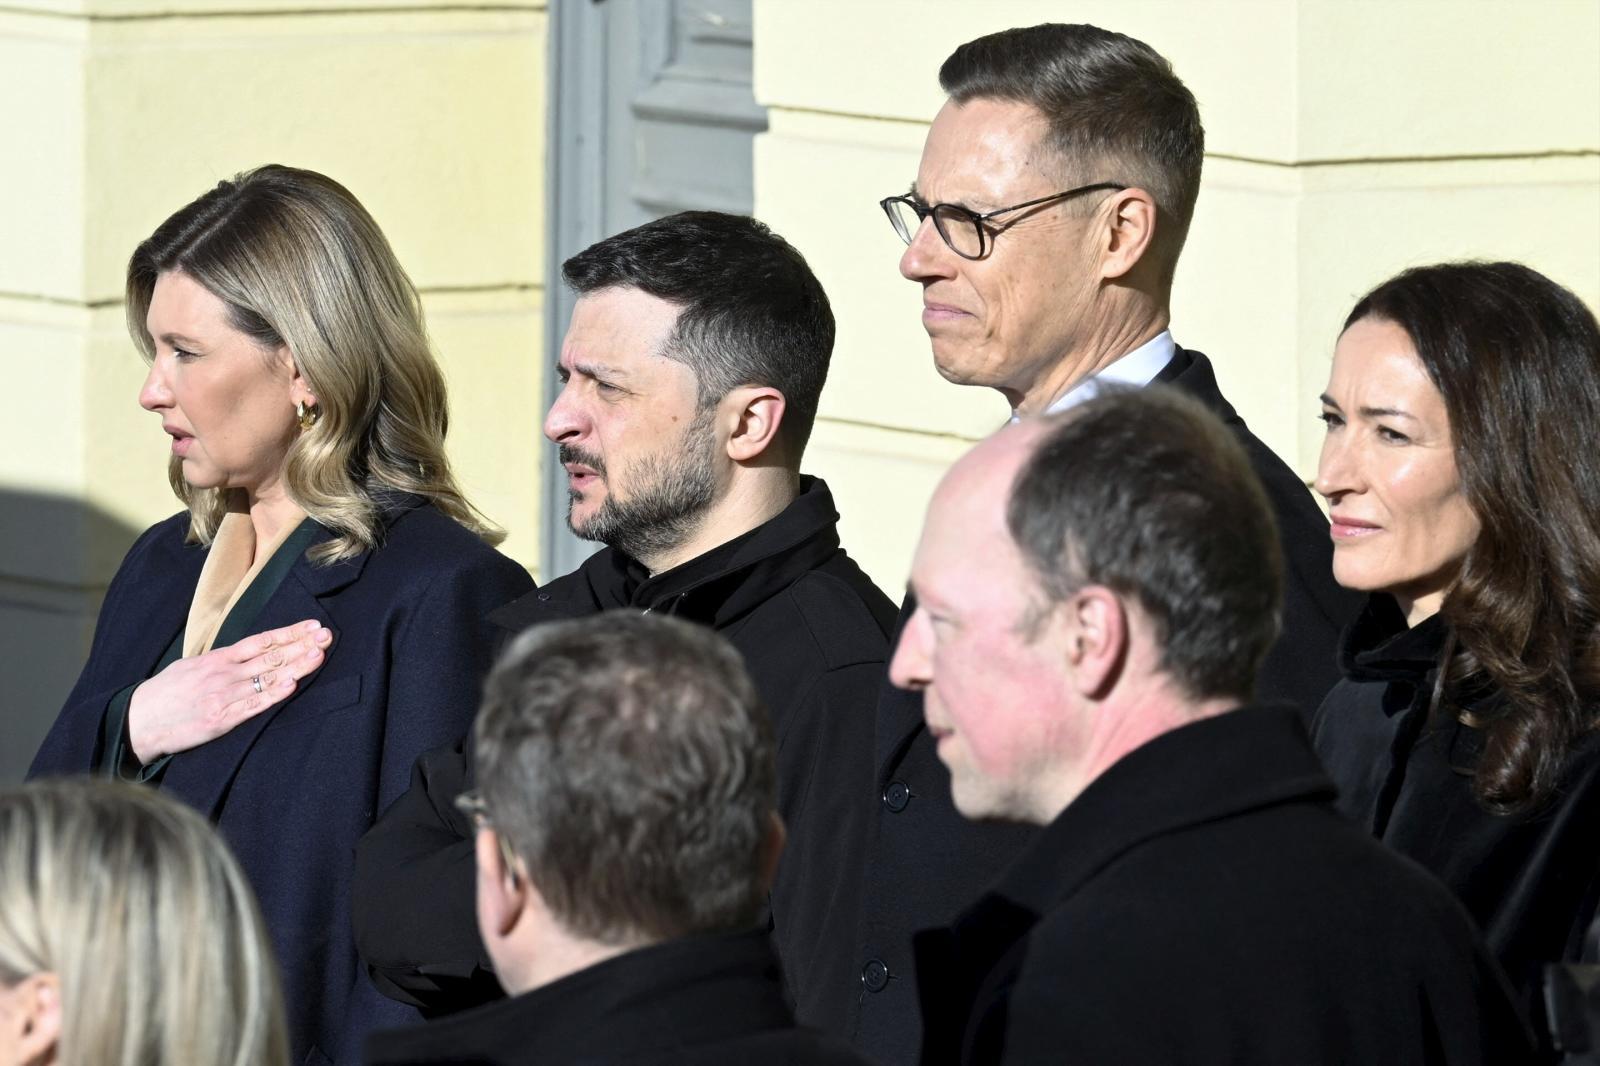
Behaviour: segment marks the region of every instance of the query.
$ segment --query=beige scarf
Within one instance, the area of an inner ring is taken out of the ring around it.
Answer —
[[[225,619],[267,562],[304,520],[306,513],[295,507],[270,542],[259,544],[248,510],[234,508],[235,501],[230,500],[230,508],[224,516],[210,546],[191,603],[184,638],[183,657],[188,658],[209,651]]]

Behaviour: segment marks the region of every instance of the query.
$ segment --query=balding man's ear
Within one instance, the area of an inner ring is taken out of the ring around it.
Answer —
[[[1105,586],[1089,585],[1077,591],[1066,603],[1057,606],[1064,613],[1062,622],[1068,661],[1072,668],[1073,685],[1080,694],[1091,699],[1102,699],[1115,685],[1121,674],[1127,656],[1130,633],[1127,610],[1120,596]]]
[[[1101,209],[1105,220],[1104,241],[1101,258],[1101,276],[1108,281],[1124,278],[1152,252],[1158,224],[1156,204],[1150,194],[1140,188],[1130,188],[1113,194]]]
[[[767,386],[741,386],[730,391],[719,405],[721,416],[731,423],[727,445],[727,455],[736,462],[751,462],[766,453],[774,444],[786,410],[786,401],[780,390]]]

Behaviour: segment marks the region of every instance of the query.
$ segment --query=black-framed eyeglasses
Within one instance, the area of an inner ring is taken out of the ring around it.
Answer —
[[[480,790],[472,789],[457,795],[453,801],[456,807],[471,819],[476,829],[494,829],[502,860],[513,881],[517,879],[516,857],[503,831],[496,828],[488,810],[487,805]]]
[[[987,223],[1003,215],[1096,191],[1127,189],[1128,185],[1112,182],[1101,182],[1082,186],[981,214],[957,204],[941,203],[929,206],[910,195],[891,196],[879,202],[897,234],[909,245],[913,240],[923,220],[932,216],[936,230],[949,248],[963,258],[974,260],[984,258],[992,240]]]

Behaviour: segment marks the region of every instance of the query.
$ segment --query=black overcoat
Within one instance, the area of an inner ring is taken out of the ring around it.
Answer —
[[[1183,726],[1138,747],[1089,784],[951,930],[918,935],[917,952],[928,1027],[924,1064],[1155,1063],[1181,1066],[1518,1066],[1530,1055],[1527,1035],[1503,978],[1459,903],[1420,867],[1382,847],[1334,810],[1333,791],[1293,710],[1268,706],[1239,709]]]
[[[494,613],[509,635],[540,623],[629,608],[667,613],[715,628],[738,650],[773,718],[778,749],[779,807],[790,832],[772,895],[773,929],[786,974],[796,992],[840,977],[823,969],[840,955],[832,946],[852,938],[870,811],[854,800],[871,782],[872,710],[884,667],[895,608],[840,547],[832,496],[822,481],[805,477],[800,495],[770,522],[654,578],[639,563],[608,547],[574,571]],[[436,1014],[458,1010],[500,995],[477,932],[473,906],[472,826],[452,802],[472,781],[464,742],[420,758],[412,786],[370,833],[358,849],[355,900],[358,945],[377,985],[390,995]]]
[[[842,981],[800,1001],[797,1013],[803,1022],[846,1035],[872,1056],[902,1066],[915,1062],[921,1028],[911,955],[911,935],[921,929],[945,925],[981,892],[1031,838],[1035,830],[1013,824],[968,822],[952,806],[949,777],[923,724],[921,694],[901,691],[885,683],[878,702],[875,751],[876,788],[861,801],[873,810],[876,822],[867,858],[859,936],[837,947],[854,955],[830,970],[846,974]],[[1288,466],[1255,437],[1220,392],[1210,363],[1203,354],[1180,349],[1157,379],[1199,399],[1237,434],[1264,486],[1277,521],[1285,562],[1285,593],[1282,636],[1269,653],[1257,689],[1263,699],[1291,701],[1308,716],[1338,679],[1337,652],[1340,629],[1358,612],[1361,600],[1333,582],[1328,523],[1306,487]],[[902,625],[913,605],[909,599],[901,615]]]
[[[694,937],[627,952],[527,993],[417,1027],[378,1034],[368,1043],[369,1066],[419,1066],[430,1063],[482,1066],[838,1066],[870,1066],[841,1041],[794,1026],[768,938],[757,933]]]
[[[1600,734],[1590,733],[1567,755],[1557,794],[1539,809],[1516,815],[1490,813],[1475,798],[1471,773],[1484,750],[1483,733],[1448,713],[1429,716],[1435,680],[1450,628],[1439,614],[1410,629],[1391,596],[1377,593],[1347,635],[1341,655],[1346,675],[1323,704],[1313,725],[1313,743],[1340,789],[1340,809],[1392,848],[1422,864],[1452,890],[1475,918],[1539,1028],[1543,1029],[1540,977],[1545,965],[1581,960],[1600,896]],[[1485,711],[1498,697],[1484,693],[1471,706]]]
[[[380,547],[326,567],[300,557],[259,614],[257,632],[315,618],[335,634],[325,662],[291,697],[212,742],[172,757],[159,786],[215,820],[255,889],[283,978],[294,1063],[357,1063],[367,1031],[416,1018],[415,1013],[378,995],[361,972],[351,933],[349,891],[354,846],[379,811],[403,791],[417,754],[458,737],[471,721],[497,639],[485,616],[495,607],[533,587],[526,570],[417,497],[398,498],[387,513]],[[31,767],[30,777],[90,772],[101,760],[103,714],[113,694],[146,678],[185,621],[206,551],[183,540],[189,519],[185,512],[150,528],[132,547],[107,592],[88,661]]]

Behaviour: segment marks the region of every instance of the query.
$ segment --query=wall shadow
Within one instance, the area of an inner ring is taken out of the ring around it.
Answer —
[[[0,487],[0,786],[20,781],[83,665],[104,591],[124,553],[141,531],[93,505],[69,496]]]

